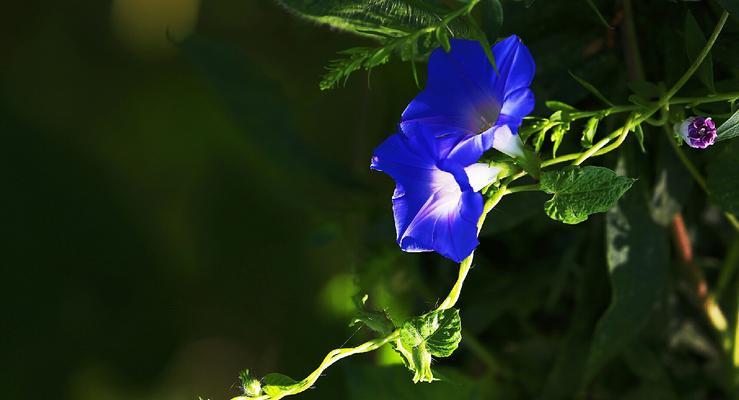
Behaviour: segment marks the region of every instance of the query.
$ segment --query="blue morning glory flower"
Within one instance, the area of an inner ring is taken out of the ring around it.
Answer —
[[[462,164],[458,160],[477,158],[475,147],[462,144],[449,148],[444,141],[439,141],[426,125],[418,123],[407,123],[404,128],[404,133],[392,135],[376,148],[370,168],[388,173],[396,182],[396,189],[392,199],[398,243],[404,251],[412,252],[435,251],[457,262],[469,256],[478,244],[477,235],[477,223],[483,212],[483,197],[478,191],[496,180],[500,170],[487,164],[477,163]],[[457,157],[448,157],[453,153]]]
[[[513,157],[524,157],[523,144],[517,134],[522,118],[533,110],[534,98],[529,86],[535,71],[533,59],[518,37],[512,36],[494,45],[493,50],[498,69],[496,73],[478,42],[453,39],[448,53],[439,48],[433,52],[429,61],[427,86],[408,106],[402,115],[401,132],[390,137],[375,150],[370,168],[388,173],[396,182],[393,206],[398,243],[403,250],[410,252],[435,251],[457,262],[469,256],[479,243],[477,224],[483,212],[483,198],[479,191],[497,179],[501,169],[478,162],[485,151],[494,148]]]
[[[436,49],[429,58],[427,86],[408,106],[402,115],[401,130],[411,123],[424,123],[448,147],[457,147],[457,151],[462,150],[458,145],[464,142],[463,148],[471,147],[475,150],[449,155],[456,161],[468,165],[478,160],[484,151],[494,148],[512,157],[523,157],[523,145],[517,133],[523,118],[534,109],[534,96],[529,87],[534,77],[535,65],[532,56],[519,37],[513,35],[496,44],[492,49],[498,70],[496,74],[478,41],[451,39],[451,49],[448,53],[441,49]],[[458,158],[463,153],[469,158]]]

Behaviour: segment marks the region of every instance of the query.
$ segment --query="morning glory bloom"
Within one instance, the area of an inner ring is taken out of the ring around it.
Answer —
[[[492,47],[497,67],[498,74],[493,68],[478,41],[451,39],[451,49],[448,53],[441,49],[435,49],[430,58],[428,68],[428,79],[425,89],[412,100],[402,115],[401,130],[405,133],[409,124],[422,123],[438,138],[440,147],[450,159],[463,165],[469,165],[479,160],[483,153],[492,147],[514,158],[524,157],[523,144],[517,132],[523,118],[534,109],[534,96],[529,87],[534,77],[535,65],[532,56],[519,37],[512,35]]]
[[[471,254],[478,244],[477,235],[477,223],[483,212],[483,197],[478,191],[496,180],[501,169],[477,162],[479,156],[475,147],[467,146],[462,143],[449,147],[447,142],[438,140],[427,125],[419,123],[407,123],[404,127],[404,133],[390,136],[375,150],[370,168],[387,173],[396,181],[396,188],[392,200],[398,243],[404,251],[412,252],[435,251],[459,263]],[[458,160],[475,160],[465,165]]]
[[[677,132],[690,147],[704,149],[711,145],[715,142],[717,135],[717,130],[714,121],[709,117],[697,116],[699,117],[691,117],[687,119],[681,124],[676,127]]]

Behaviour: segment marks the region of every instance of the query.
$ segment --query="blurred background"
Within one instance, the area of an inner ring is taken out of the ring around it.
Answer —
[[[456,265],[436,255],[401,253],[395,244],[390,198],[394,184],[389,177],[368,169],[372,149],[394,131],[401,111],[417,91],[408,64],[395,63],[352,76],[344,88],[322,93],[317,86],[325,66],[340,50],[373,42],[301,20],[271,0],[133,0],[49,2],[30,0],[6,5],[0,16],[0,155],[2,243],[0,389],[5,399],[52,397],[65,400],[172,399],[225,399],[238,394],[237,373],[248,367],[258,376],[277,371],[300,379],[313,369],[329,349],[371,337],[366,329],[349,328],[356,294],[367,293],[373,306],[387,308],[396,322],[434,307],[456,278]],[[583,245],[586,239],[603,244],[601,217],[576,228],[553,224],[541,213],[542,196],[527,193],[512,203],[504,200],[483,237],[480,255],[461,300],[462,316],[470,341],[442,364],[448,380],[433,386],[412,385],[398,358],[389,349],[339,362],[304,399],[340,399],[473,397],[526,398],[547,389],[553,399],[563,395],[582,362],[589,331],[610,300],[603,248]],[[503,37],[515,32],[522,36],[537,59],[536,97],[578,103],[588,96],[567,74],[569,68],[602,86],[607,95],[626,95],[618,33],[608,32],[588,10],[575,11],[541,2],[535,14],[518,3],[506,2]],[[604,385],[631,390],[643,380],[629,373]],[[687,62],[681,57],[672,64],[678,73]]]

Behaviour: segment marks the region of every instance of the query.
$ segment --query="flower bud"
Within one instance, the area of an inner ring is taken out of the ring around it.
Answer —
[[[256,378],[252,377],[248,369],[241,372],[240,377],[245,397],[257,397],[261,395],[262,389],[260,381]]]
[[[676,126],[676,132],[690,147],[704,149],[714,143],[717,135],[716,125],[710,117],[697,116],[688,118],[681,124]]]

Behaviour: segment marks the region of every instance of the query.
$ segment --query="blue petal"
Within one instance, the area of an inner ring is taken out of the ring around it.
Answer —
[[[453,157],[455,161],[467,165],[474,163],[492,146],[492,135],[477,135],[495,126],[508,125],[514,135],[523,118],[534,109],[534,95],[528,87],[533,79],[535,68],[531,54],[518,37],[514,35],[496,44],[492,49],[495,56],[499,74],[494,71],[478,41],[451,40],[452,49],[448,54],[439,48],[434,51],[429,62],[429,77],[426,87],[408,106],[402,116],[401,129],[406,135],[413,136],[413,124],[421,124],[439,140],[440,158]]]
[[[497,123],[500,124],[507,124],[516,131],[524,117],[530,114],[533,110],[535,105],[535,101],[533,93],[528,87],[524,87],[511,92],[505,98]]]
[[[516,35],[512,35],[495,45],[492,50],[495,58],[499,76],[495,83],[497,93],[502,94],[505,98],[511,93],[519,89],[529,87],[534,78],[535,70],[535,66],[533,58],[527,47],[523,44],[520,38]]]
[[[493,88],[494,71],[478,41],[452,39],[449,54],[440,48],[435,50],[430,57],[428,68],[428,78],[426,87],[408,106],[402,115],[401,129],[405,122],[413,120],[435,125],[439,130],[459,129],[472,133],[478,133],[484,124],[491,124],[495,122],[502,98],[495,95]]]
[[[458,262],[469,256],[479,243],[477,239],[477,222],[483,210],[483,198],[478,192],[440,191],[433,194],[421,208],[411,223],[399,238],[399,243],[402,249],[410,252],[434,250],[444,256]],[[403,199],[394,199],[394,204],[397,202],[402,203]]]
[[[372,159],[371,168],[388,173],[396,182],[396,189],[393,198],[393,208],[398,242],[403,250],[412,252],[423,251],[435,251],[458,262],[469,255],[477,245],[477,221],[482,213],[482,196],[478,193],[473,192],[464,166],[450,159],[437,159],[438,149],[435,145],[436,141],[431,135],[419,134],[411,137],[401,134],[397,134],[390,137],[377,148]]]

